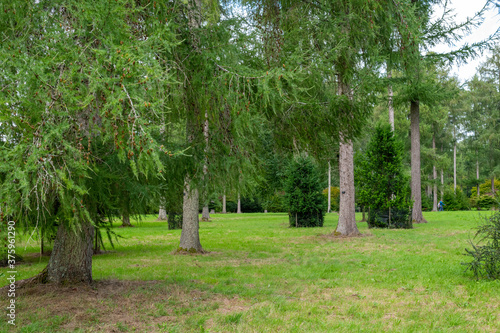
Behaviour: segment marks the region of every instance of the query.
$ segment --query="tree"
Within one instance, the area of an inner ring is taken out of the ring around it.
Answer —
[[[94,226],[105,216],[119,216],[116,204],[111,200],[100,200],[102,195],[93,188],[99,176],[110,184],[116,180],[113,174],[119,164],[126,167],[137,179],[157,177],[164,170],[158,156],[168,149],[159,145],[151,134],[158,129],[154,124],[160,114],[164,113],[165,91],[177,83],[154,55],[159,48],[169,48],[178,42],[168,23],[158,24],[157,18],[146,14],[147,7],[140,3],[112,2],[39,1],[9,4],[1,14],[1,30],[9,42],[0,45],[0,108],[1,126],[0,171],[4,176],[0,194],[1,200],[6,203],[5,214],[28,228],[34,228],[50,220],[59,225],[51,257],[41,279],[58,283],[92,282],[92,242],[94,238]],[[162,23],[169,13],[165,5],[157,5],[162,9]],[[118,162],[114,164],[104,164],[111,159]]]
[[[289,168],[287,175],[285,190],[285,196],[289,211],[289,222],[291,227],[319,227],[323,226],[324,217],[326,209],[325,199],[322,193],[322,187],[318,171],[312,160],[306,156],[299,156],[294,159]]]
[[[368,203],[369,209],[369,214],[368,223],[369,227],[408,228],[412,227],[410,216],[409,217],[411,204],[410,197],[410,192],[408,184],[408,177],[404,174],[402,162],[402,145],[395,138],[389,124],[377,126],[374,134],[369,144],[365,155],[358,170],[357,176],[360,187],[359,195],[361,201]]]

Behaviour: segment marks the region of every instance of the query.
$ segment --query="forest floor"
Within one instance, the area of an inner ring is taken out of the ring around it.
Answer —
[[[121,238],[114,240],[114,249],[107,243],[106,252],[93,258],[94,285],[57,287],[49,285],[40,285],[16,290],[16,327],[8,326],[6,314],[0,317],[0,332],[251,332],[380,332],[384,331],[419,332],[500,332],[500,281],[475,280],[462,263],[471,260],[464,254],[479,222],[490,212],[430,212],[423,215],[430,223],[414,225],[414,229],[400,230],[367,229],[366,223],[358,223],[358,227],[365,237],[349,238],[331,237],[337,223],[337,213],[327,214],[324,228],[297,229],[288,227],[287,214],[214,214],[211,222],[200,222],[201,243],[208,253],[201,255],[174,255],[179,243],[180,230],[167,230],[167,222],[155,222],[156,216],[146,216],[132,228],[112,228]],[[26,259],[16,267],[18,280],[34,276],[46,266],[49,257],[38,255],[40,245],[25,235],[17,240],[17,251]],[[8,300],[5,288],[0,295],[0,302],[5,310]],[[6,275],[0,277],[0,286],[7,285]],[[1,268],[0,273],[7,273],[7,268]]]

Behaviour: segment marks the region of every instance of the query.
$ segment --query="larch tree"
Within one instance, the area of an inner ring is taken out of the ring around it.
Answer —
[[[5,205],[1,212],[27,228],[36,228],[48,220],[58,224],[58,229],[48,266],[37,280],[59,283],[92,283],[92,245],[96,224],[107,216],[120,216],[115,203],[100,192],[99,184],[117,184],[115,170],[125,168],[138,179],[154,178],[160,176],[163,169],[159,156],[166,153],[166,147],[161,147],[153,136],[158,116],[164,112],[165,92],[176,82],[155,57],[155,50],[172,47],[178,42],[164,16],[162,21],[145,14],[145,8],[152,5],[148,2],[62,1],[14,2],[5,5],[0,14],[0,25],[4,40],[0,46],[0,114],[1,120],[0,162],[3,179],[0,196]],[[117,161],[114,165],[105,162],[110,160]]]

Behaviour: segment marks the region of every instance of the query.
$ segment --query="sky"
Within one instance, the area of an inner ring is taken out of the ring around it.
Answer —
[[[469,44],[483,40],[495,32],[500,26],[500,19],[499,10],[496,8],[490,8],[485,17],[485,19],[482,25],[473,31],[470,35],[466,36],[458,46],[462,45],[464,43],[469,43]],[[486,2],[485,0],[451,0],[448,6],[453,9],[456,16],[456,22],[462,22],[482,8]],[[456,75],[462,83],[472,78],[476,72],[476,68],[483,62],[485,61],[489,53],[485,51],[484,55],[470,61],[466,64],[452,66],[452,75]],[[445,52],[451,49],[446,45],[438,45],[432,50],[438,52]],[[443,12],[436,9],[436,14],[440,14]]]

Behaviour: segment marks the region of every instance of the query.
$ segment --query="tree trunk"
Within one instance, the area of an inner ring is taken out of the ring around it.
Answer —
[[[94,231],[94,227],[90,221],[82,220],[80,224],[75,226],[74,230],[63,224],[60,224],[49,261],[47,268],[47,278],[48,282],[59,284],[71,284],[82,283],[90,284],[92,281],[92,262]]]
[[[133,227],[133,226],[130,221],[130,216],[128,212],[125,212],[121,215],[123,216],[122,225],[120,226],[125,227]]]
[[[179,251],[186,251],[192,253],[200,253],[204,252],[199,239],[199,221],[198,216],[199,194],[197,189],[190,190],[189,179],[186,179],[185,184],[183,203],[183,219],[181,236],[180,240]]]
[[[206,222],[209,221],[210,221],[209,207],[208,206],[204,206],[202,209],[202,221]]]
[[[441,201],[443,200],[444,192],[443,187],[444,189],[444,172],[442,168],[441,170],[441,188],[440,195],[441,195],[440,199]]]
[[[412,223],[424,223],[428,222],[423,218],[422,210],[421,187],[421,180],[420,141],[419,118],[419,101],[412,101],[410,109],[411,133],[411,193],[413,202],[412,217]]]
[[[432,211],[436,212],[437,210],[438,195],[437,192],[437,172],[435,163],[435,159],[434,158],[433,165],[433,206]],[[432,141],[432,145],[434,156],[436,153],[436,151],[435,136],[433,132]]]
[[[476,163],[476,171],[477,187],[476,185],[477,189],[477,196],[479,199],[480,193],[480,189],[479,184],[480,186],[479,177],[479,162],[477,158]]]
[[[160,206],[159,211],[159,213],[157,221],[166,221],[167,219],[167,214],[166,210],[164,206]]]
[[[240,194],[238,194],[237,209],[237,213],[240,214],[242,213],[241,208],[241,203]]]
[[[226,206],[226,196],[224,193],[223,197],[222,208],[222,213],[225,213],[223,214],[227,213]]]
[[[330,213],[331,211],[331,165],[329,160],[328,165],[328,201],[327,212]]]
[[[340,196],[339,219],[335,232],[345,236],[354,236],[360,234],[355,221],[355,199],[354,176],[353,172],[354,168],[353,161],[353,148],[352,141],[349,140],[345,143],[342,137],[340,144],[339,155],[340,187]]]
[[[393,93],[392,86],[390,83],[388,86],[388,105],[389,121],[392,130],[394,133],[395,127],[394,115],[393,98]],[[388,65],[387,74],[387,78],[390,79],[392,78],[392,70],[390,70]]]
[[[362,220],[359,222],[366,222],[366,207],[364,204],[362,207]]]
[[[454,193],[456,196],[456,190],[457,184],[456,178],[457,180],[456,163],[456,150],[457,152],[456,140],[454,143],[453,157],[454,171]]]

